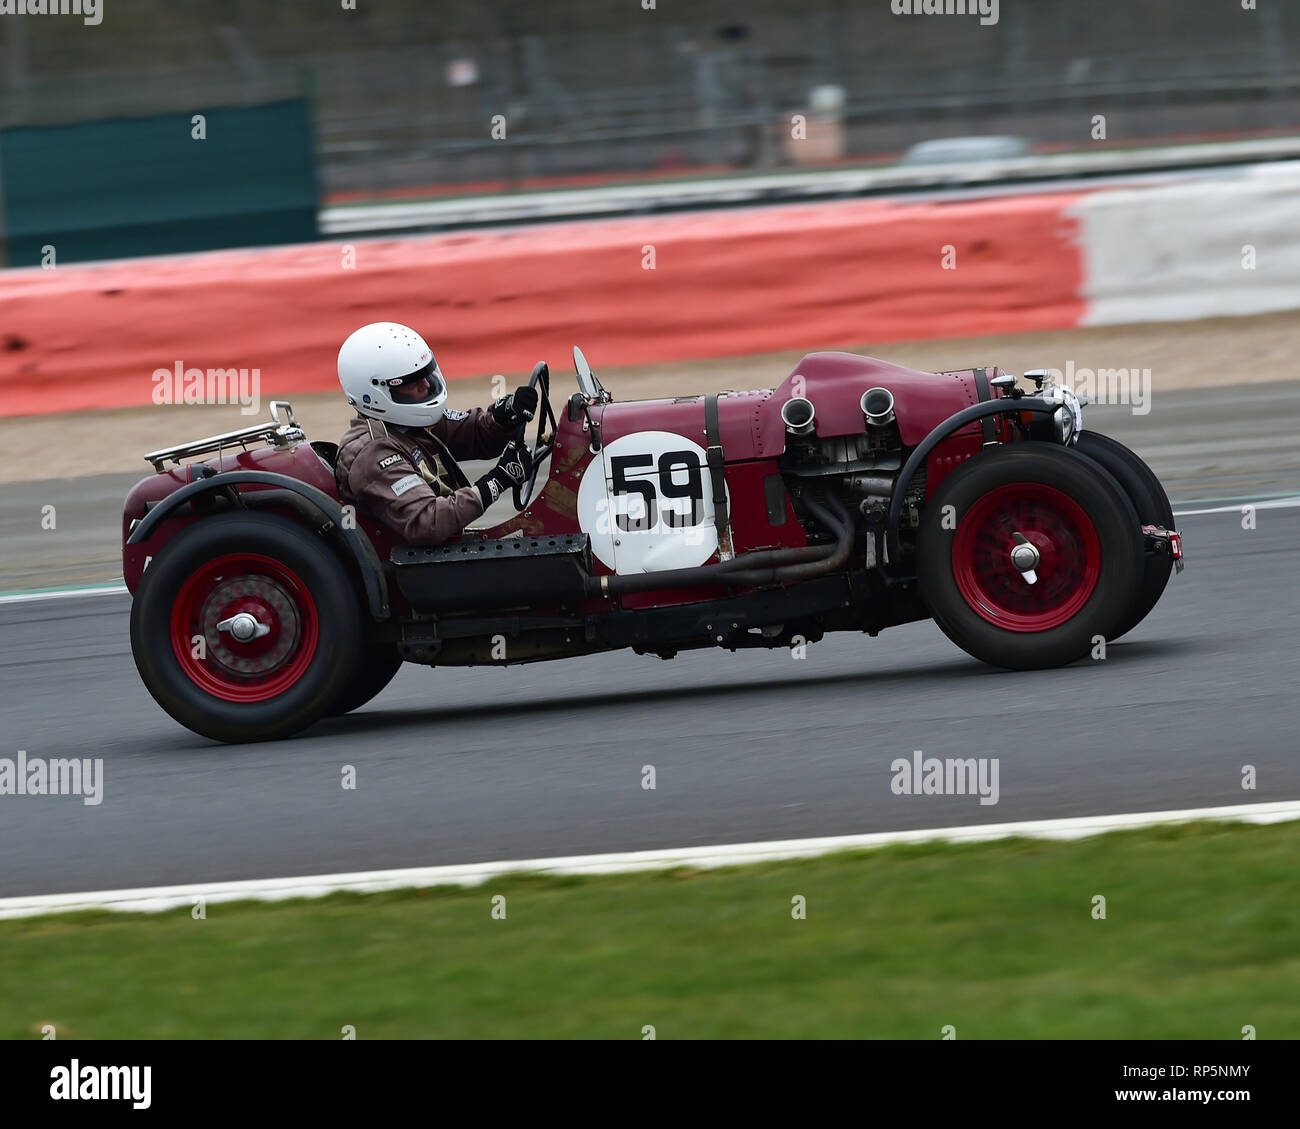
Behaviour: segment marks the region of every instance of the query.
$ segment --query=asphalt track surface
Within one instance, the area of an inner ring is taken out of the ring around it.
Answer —
[[[505,669],[404,668],[390,688],[364,709],[281,743],[228,747],[191,735],[159,710],[138,680],[129,652],[126,595],[0,604],[0,757],[90,757],[104,760],[104,802],[88,807],[77,797],[0,796],[0,896],[312,874],[1297,799],[1300,793],[1300,738],[1297,723],[1300,508],[1259,509],[1249,530],[1237,510],[1182,518],[1189,563],[1149,618],[1101,660],[1033,674],[998,672],[966,657],[930,623],[907,625],[878,636],[831,635],[798,662],[787,652],[692,652],[670,662],[624,653]],[[1294,410],[1259,411],[1287,400],[1277,389],[1265,404],[1224,393],[1183,402],[1132,424],[1133,440],[1180,499],[1300,491]],[[890,790],[890,763],[919,749],[927,756],[998,757],[999,803],[982,806],[976,796],[898,796]],[[83,500],[107,485],[90,478],[73,486]],[[345,764],[356,767],[356,790],[340,787]],[[1117,416],[1105,427],[1094,424],[1119,436],[1131,428]],[[1255,766],[1256,788],[1241,788],[1245,765]],[[655,789],[641,787],[646,765],[655,766]]]

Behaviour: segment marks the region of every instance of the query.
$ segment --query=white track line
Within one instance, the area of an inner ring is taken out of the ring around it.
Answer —
[[[1252,501],[1246,500],[1239,503],[1204,509],[1175,511],[1174,516],[1178,518],[1189,516],[1229,513],[1240,514],[1245,506],[1249,506],[1255,509],[1292,508],[1300,506],[1300,496],[1286,498]]]
[[[1300,819],[1300,801],[982,825],[928,830],[913,830],[807,839],[407,869],[81,893],[0,898],[0,919],[93,909],[152,913],[178,907],[192,907],[198,898],[211,903],[239,900],[269,901],[320,896],[337,891],[366,892],[445,885],[474,886],[508,873],[563,874],[606,874],[680,867],[708,868],[786,859],[813,857],[836,851],[929,841],[976,842],[1019,836],[1048,839],[1075,839],[1119,829],[1148,827],[1199,820],[1237,821],[1260,824]]]
[[[17,603],[81,597],[96,597],[108,595],[123,594],[127,591],[125,584],[120,584],[80,589],[69,589],[13,594],[0,596],[0,604]]]

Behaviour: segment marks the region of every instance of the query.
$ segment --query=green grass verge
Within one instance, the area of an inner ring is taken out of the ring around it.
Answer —
[[[679,871],[596,878],[509,877],[472,889],[441,889],[282,902],[208,905],[205,921],[184,910],[158,915],[78,914],[0,922],[0,1037],[39,1038],[42,1025],[54,1023],[60,1038],[284,1037],[337,1039],[347,1023],[359,1037],[585,1037],[639,1039],[650,1024],[659,1037],[884,1037],[938,1039],[948,1023],[960,1038],[1239,1038],[1247,1023],[1263,1038],[1300,1038],[1299,822],[1266,826],[1202,824],[1120,833],[1072,843],[1013,840],[959,847],[930,844],[716,871]],[[490,916],[495,895],[505,895],[505,920]],[[795,895],[806,898],[806,920],[791,917]],[[1106,919],[1092,917],[1095,895],[1106,897]]]

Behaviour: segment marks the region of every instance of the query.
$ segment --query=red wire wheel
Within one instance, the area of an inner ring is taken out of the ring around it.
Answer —
[[[1029,633],[1049,630],[1069,621],[1089,602],[1101,574],[1101,542],[1093,522],[1078,502],[1060,490],[1043,483],[1025,482],[1002,485],[979,497],[961,519],[952,542],[952,575],[963,598],[982,619],[996,626],[1016,632]],[[1012,562],[1011,553],[1017,543],[1012,534],[1019,533],[1039,551],[1035,583],[1030,584]]]
[[[916,541],[917,593],[941,630],[971,656],[1001,669],[1032,670],[1063,666],[1095,653],[1098,640],[1110,639],[1136,600],[1143,571],[1144,545],[1137,513],[1122,487],[1101,465],[1074,449],[1027,439],[984,450],[944,476],[921,512]],[[1021,565],[1033,567],[1035,584],[1012,562],[1014,549]]]
[[[203,564],[184,581],[171,608],[170,631],[172,649],[183,673],[201,690],[217,698],[234,703],[257,703],[275,698],[294,686],[312,663],[321,635],[317,607],[307,586],[290,567],[267,556],[250,552],[221,555]]]

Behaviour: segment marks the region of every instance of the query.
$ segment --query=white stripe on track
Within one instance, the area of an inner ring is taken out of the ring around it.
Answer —
[[[265,901],[322,896],[337,891],[367,892],[443,885],[474,886],[508,873],[563,874],[606,874],[680,867],[707,868],[785,859],[814,857],[831,852],[937,840],[957,843],[993,840],[1014,836],[1067,840],[1128,828],[1139,828],[1201,820],[1237,821],[1260,824],[1300,819],[1300,801],[994,824],[927,830],[911,830],[820,838],[431,867],[340,874],[66,894],[0,898],[0,919],[93,909],[149,913],[193,904],[200,898],[212,903],[251,899]]]
[[[79,589],[57,589],[53,590],[0,595],[0,604],[29,602],[80,597],[96,597],[108,595],[123,594],[127,592],[125,585],[121,583],[114,585],[109,585]]]
[[[1175,511],[1175,518],[1224,513],[1240,514],[1244,506],[1250,506],[1255,509],[1292,508],[1300,506],[1300,496],[1286,498],[1257,501],[1244,500],[1240,503],[1204,509]]]

